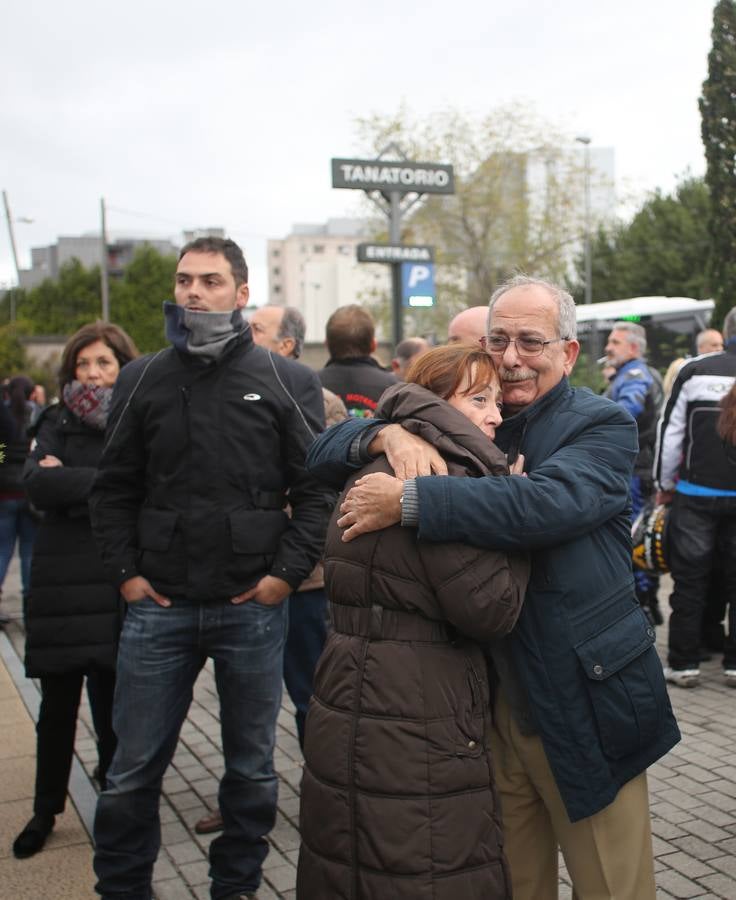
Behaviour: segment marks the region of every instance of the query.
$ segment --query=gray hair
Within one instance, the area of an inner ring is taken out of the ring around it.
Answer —
[[[724,342],[727,342],[736,337],[736,307],[734,307],[725,315],[723,326],[723,334]]]
[[[622,331],[628,333],[630,342],[637,345],[641,356],[645,356],[647,349],[647,339],[645,329],[640,325],[634,322],[624,320],[615,322],[612,327],[611,331]]]
[[[303,316],[299,310],[293,307],[283,307],[283,314],[277,337],[280,340],[290,338],[294,340],[294,346],[291,355],[294,359],[298,359],[303,350],[306,328],[306,324]]]
[[[548,281],[521,274],[517,274],[504,282],[493,292],[489,305],[491,311],[499,298],[512,289],[524,287],[539,287],[545,289],[557,303],[558,309],[558,337],[565,340],[571,340],[577,338],[576,307],[573,297],[566,291],[560,287]]]

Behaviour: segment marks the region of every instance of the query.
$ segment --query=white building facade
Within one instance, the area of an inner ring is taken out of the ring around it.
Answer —
[[[338,307],[353,303],[361,303],[388,296],[390,289],[390,266],[357,262],[357,247],[359,243],[371,240],[377,225],[366,219],[331,219],[322,224],[295,224],[287,238],[269,240],[267,246],[268,268],[268,303],[275,305],[296,307],[304,316],[307,327],[307,342],[323,342],[328,318]]]

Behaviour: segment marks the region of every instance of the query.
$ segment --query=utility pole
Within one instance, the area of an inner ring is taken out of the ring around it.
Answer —
[[[392,332],[395,346],[403,340],[403,311],[401,299],[402,288],[401,283],[401,263],[391,263],[392,292]],[[398,245],[401,241],[401,194],[394,191],[389,194],[389,243]]]
[[[575,137],[575,141],[584,145],[584,249],[585,285],[584,301],[586,305],[592,304],[592,216],[591,193],[591,157],[590,150],[591,138],[586,135]],[[591,320],[590,353],[592,365],[599,358],[600,346],[597,321]]]
[[[102,306],[102,320],[106,322],[109,321],[109,292],[108,269],[108,248],[106,224],[106,211],[104,197],[100,201],[101,223],[100,258],[101,294]]]
[[[7,192],[3,189],[3,200],[9,237],[18,286],[20,283],[20,279],[18,258],[13,226],[12,216],[11,216]],[[14,322],[16,317],[14,292],[10,290],[10,323]]]

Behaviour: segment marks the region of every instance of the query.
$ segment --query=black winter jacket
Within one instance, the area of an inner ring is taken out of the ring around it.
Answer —
[[[26,673],[30,677],[97,668],[114,669],[118,638],[122,622],[123,608],[118,592],[107,578],[92,535],[88,509],[88,498],[103,445],[104,433],[86,426],[63,405],[48,407],[35,425],[36,443],[25,465],[24,476],[27,492],[34,505],[45,512],[35,541],[31,572],[31,590],[26,615]],[[54,455],[62,461],[62,467],[42,468],[37,462],[47,455]]]
[[[343,400],[350,416],[373,417],[378,401],[385,390],[397,382],[395,376],[381,368],[377,361],[370,356],[340,359],[330,359],[324,368],[317,373],[323,386],[337,395]]]
[[[325,529],[335,496],[304,471],[305,451],[324,423],[322,391],[315,374],[305,367],[255,345],[248,329],[215,363],[170,348],[132,362],[122,372],[114,389],[107,442],[91,497],[92,519],[97,542],[111,579],[117,584],[141,574],[166,596],[201,601],[229,598],[249,589],[268,573],[296,587],[311,571],[321,551]],[[286,515],[287,491],[293,517]]]

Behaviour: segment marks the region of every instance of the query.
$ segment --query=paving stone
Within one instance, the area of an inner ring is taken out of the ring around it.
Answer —
[[[295,889],[296,885],[296,868],[292,865],[286,865],[267,870],[264,874],[264,878],[268,883],[278,894],[288,890]]]
[[[696,898],[703,893],[702,887],[694,882],[675,871],[670,869],[666,871],[659,873],[657,880],[658,890],[657,894],[658,898],[665,895],[660,893],[660,890],[669,892],[673,897],[686,899],[689,898]]]
[[[176,879],[157,883],[155,887],[155,894],[156,900],[192,900],[193,895],[188,886],[180,880]]]
[[[197,885],[209,883],[209,863],[206,859],[193,862],[185,863],[179,867],[188,885]]]

